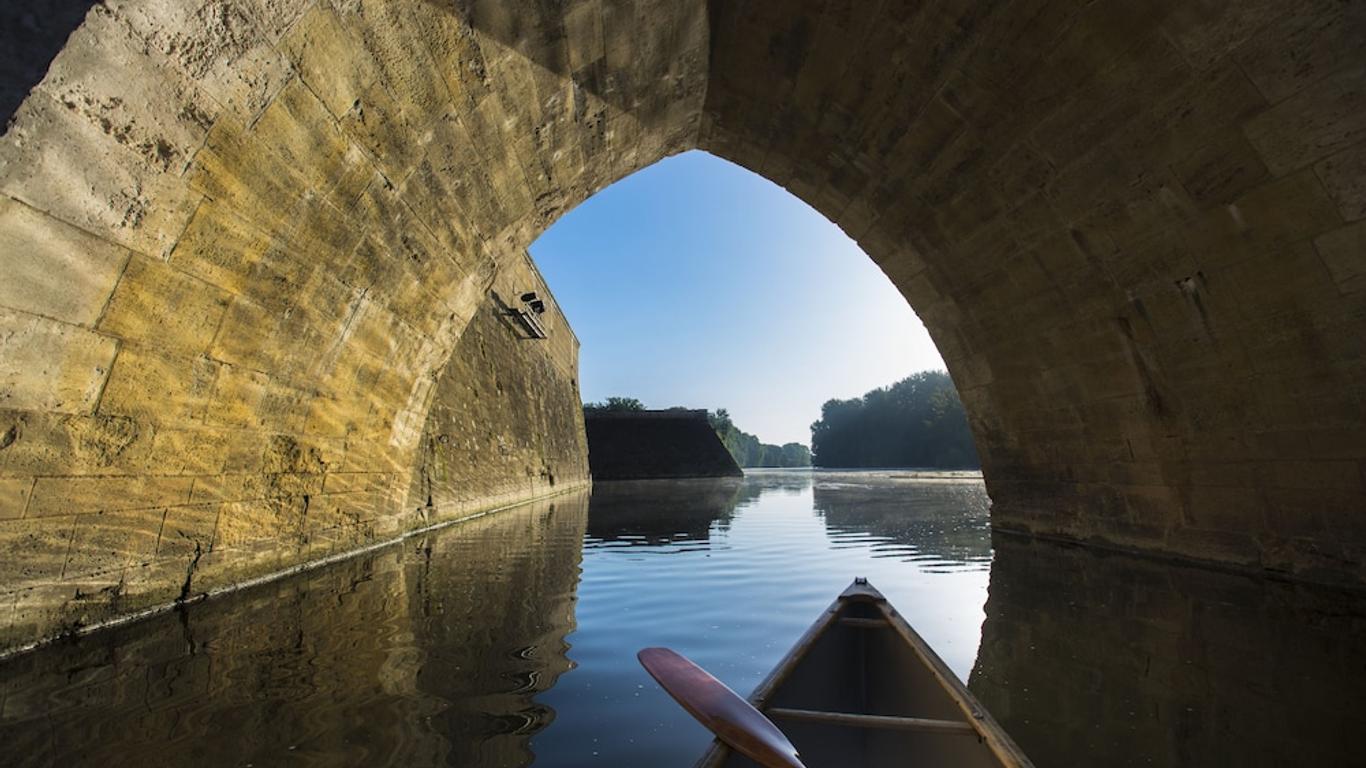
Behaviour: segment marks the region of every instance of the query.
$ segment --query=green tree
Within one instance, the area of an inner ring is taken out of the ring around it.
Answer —
[[[735,426],[727,410],[723,408],[709,412],[709,419],[713,428],[735,460],[742,467],[799,467],[810,466],[810,451],[804,446],[797,443],[790,443],[785,446],[761,443],[757,437],[741,430]]]
[[[589,413],[604,412],[639,411],[645,410],[644,404],[639,400],[635,398],[613,396],[608,398],[603,402],[584,403],[584,410]]]
[[[944,371],[923,371],[886,387],[870,391],[859,398],[827,401],[822,408],[821,419],[812,424],[812,462],[819,467],[908,467],[975,468],[980,466],[964,408],[949,376]]]

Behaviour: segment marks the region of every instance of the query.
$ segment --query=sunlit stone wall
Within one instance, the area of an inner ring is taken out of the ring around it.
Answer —
[[[353,548],[450,514],[508,500],[512,487],[488,483],[486,500],[459,488],[459,504],[409,504],[430,407],[457,342],[508,264],[520,264],[530,239],[569,207],[622,175],[692,143],[701,107],[706,16],[700,3],[627,3],[608,13],[592,2],[566,14],[506,13],[489,3],[478,30],[466,10],[441,3],[260,0],[121,0],[95,5],[17,112],[0,145],[0,409],[0,648]],[[561,72],[571,65],[587,74],[577,83]],[[639,32],[647,16],[660,22],[651,34]],[[513,423],[478,426],[511,434]]]
[[[187,580],[226,584],[393,534],[424,519],[409,498],[423,466],[423,436],[442,372],[496,280],[545,226],[599,188],[668,154],[698,146],[763,174],[813,205],[860,243],[924,318],[965,398],[999,526],[1330,580],[1362,582],[1366,560],[1366,266],[1366,164],[1366,4],[1319,0],[1237,2],[802,0],[572,0],[557,4],[483,0],[109,0],[94,6],[49,64],[8,31],[1,95],[31,88],[23,74],[41,72],[0,142],[0,637],[26,638],[179,596]],[[7,30],[45,29],[71,14],[36,14],[17,2],[1,9]]]
[[[589,484],[588,453],[578,381],[578,340],[528,255],[503,269],[488,296],[471,321],[438,381],[420,445],[416,469],[412,474],[408,505],[420,515],[441,519]],[[532,290],[547,303],[545,313],[535,317],[548,338],[537,340],[511,312],[522,305],[518,297]]]

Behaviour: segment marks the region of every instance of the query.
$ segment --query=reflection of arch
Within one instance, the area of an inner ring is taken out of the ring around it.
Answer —
[[[126,605],[176,595],[188,569],[231,582],[277,566],[282,554],[246,557],[176,545],[174,562],[158,562],[163,522],[192,542],[221,520],[292,542],[286,564],[375,539],[426,520],[406,498],[434,384],[490,282],[547,224],[601,187],[668,154],[699,146],[779,182],[853,235],[916,308],[942,351],[970,413],[1000,525],[1330,578],[1360,579],[1366,536],[1360,525],[1363,459],[1361,226],[1360,3],[889,3],[582,0],[567,3],[208,0],[184,3],[97,4],[21,107],[0,149],[0,219],[8,278],[0,284],[0,391],[5,412],[1,513],[6,585],[92,577],[91,591],[118,585]],[[344,533],[318,539],[300,524],[338,471],[368,475],[333,483],[365,498],[329,500]],[[112,544],[97,578],[79,567]],[[51,625],[45,614],[14,619],[13,625]],[[124,510],[129,514],[80,523],[77,516]],[[273,502],[242,513],[243,494]]]
[[[1344,735],[1359,723],[1356,703],[1366,679],[1366,647],[1343,639],[1357,634],[1366,607],[1355,592],[1316,589],[1200,568],[1188,568],[1088,549],[997,535],[980,648],[968,685],[1038,765],[1064,765],[1075,761],[1079,744],[1087,745],[1087,763],[1099,765],[1215,765],[1352,764],[1359,751]]]

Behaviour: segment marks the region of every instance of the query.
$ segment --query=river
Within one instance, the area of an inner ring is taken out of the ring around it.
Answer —
[[[856,576],[869,577],[970,687],[1039,766],[1363,765],[1352,737],[1366,721],[1366,602],[1360,594],[1301,586],[990,534],[988,498],[980,478],[962,473],[753,471],[745,479],[611,483],[450,526],[326,567],[0,662],[0,764],[21,766],[524,766],[690,766],[709,736],[652,683],[633,657],[640,647],[665,644],[690,656],[740,692],[752,688],[840,590]]]

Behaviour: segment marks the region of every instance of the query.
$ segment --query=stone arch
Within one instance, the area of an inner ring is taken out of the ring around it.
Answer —
[[[431,520],[409,500],[433,392],[479,306],[543,227],[601,187],[670,153],[700,147],[780,183],[845,229],[883,269],[925,321],[963,395],[981,448],[997,526],[1321,579],[1359,581],[1366,547],[1362,337],[1366,72],[1357,57],[1366,23],[1359,5],[1316,0],[1239,3],[1042,0],[935,2],[574,0],[556,4],[483,0],[108,0],[93,7],[19,108],[0,145],[0,231],[6,277],[0,284],[1,584],[15,600],[5,637],[31,640],[67,624],[165,602],[188,589],[227,584],[381,539]],[[72,595],[106,595],[73,607]]]

